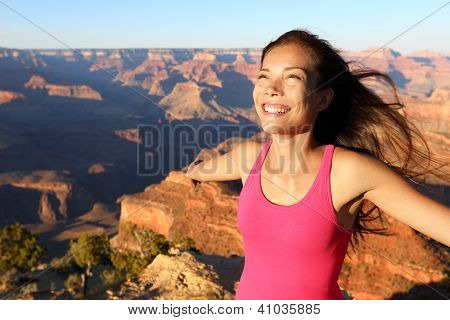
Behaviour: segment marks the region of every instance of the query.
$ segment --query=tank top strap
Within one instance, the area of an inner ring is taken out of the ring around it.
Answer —
[[[335,148],[334,144],[327,144],[325,148],[325,153],[323,159],[323,169],[322,174],[327,175],[329,175],[331,168],[334,149]]]
[[[322,202],[325,194],[327,194],[328,190],[330,187],[330,176],[334,147],[333,143],[325,145],[321,160],[320,165],[317,172],[313,182],[309,190],[304,198],[307,201],[318,202]]]
[[[270,145],[272,142],[271,140],[267,140],[262,146],[257,158],[256,159],[250,172],[250,175],[253,176],[256,174],[258,174],[260,172],[263,160],[265,157],[269,149]]]
[[[325,147],[324,153],[323,155],[321,164],[316,178],[318,186],[316,187],[320,189],[319,190],[318,193],[322,193],[324,190],[329,188],[330,179],[330,175],[332,163],[333,154],[334,150],[334,145],[332,144],[327,144]]]

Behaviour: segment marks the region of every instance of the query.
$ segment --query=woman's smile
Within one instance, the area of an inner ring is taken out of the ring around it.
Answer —
[[[264,115],[268,117],[279,117],[283,116],[291,111],[291,107],[285,105],[274,103],[266,102],[261,103],[261,108]]]

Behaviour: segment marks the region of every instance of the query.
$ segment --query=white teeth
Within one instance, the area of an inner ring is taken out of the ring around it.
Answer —
[[[265,111],[271,113],[285,113],[289,111],[289,110],[284,109],[280,108],[273,107],[268,105],[265,105],[264,108]]]

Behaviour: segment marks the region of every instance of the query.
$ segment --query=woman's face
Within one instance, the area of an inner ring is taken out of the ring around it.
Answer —
[[[317,80],[317,73],[313,70],[310,57],[306,50],[295,44],[290,44],[281,46],[275,47],[268,52],[258,73],[253,92],[253,98],[257,113],[261,121],[262,128],[267,132],[284,134],[305,132],[311,130],[317,114],[321,109],[321,105],[317,100],[321,98],[319,93],[314,92],[314,87]]]

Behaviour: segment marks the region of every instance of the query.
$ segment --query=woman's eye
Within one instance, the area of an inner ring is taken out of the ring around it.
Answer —
[[[301,80],[301,78],[295,75],[290,75],[286,78],[295,78]],[[257,78],[257,79],[266,78],[268,77],[264,75],[259,75]]]

